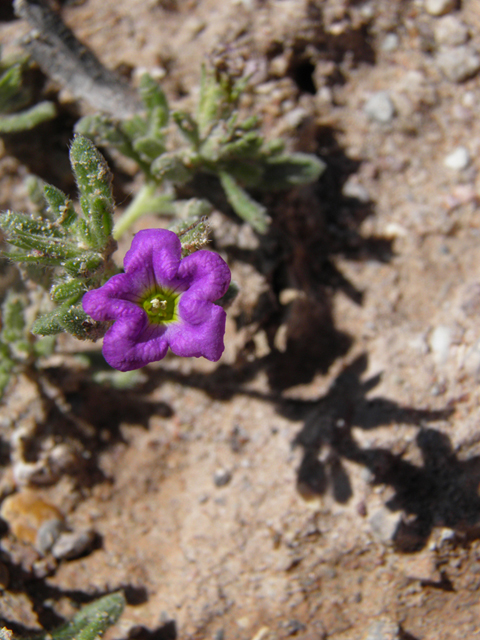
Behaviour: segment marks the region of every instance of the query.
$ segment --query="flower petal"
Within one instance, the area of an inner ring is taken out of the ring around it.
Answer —
[[[178,272],[178,278],[184,283],[184,287],[188,288],[188,295],[193,295],[196,297],[213,302],[223,296],[226,292],[230,283],[231,276],[229,267],[223,259],[218,255],[209,251],[204,250],[200,250],[184,258],[181,262]]]
[[[185,357],[204,357],[211,361],[218,361],[224,350],[224,338],[226,319],[226,313],[221,307],[206,301],[199,301],[203,303],[195,310],[198,314],[197,318],[201,317],[201,322],[193,324],[183,318],[180,310],[180,322],[169,325],[166,336],[173,354]],[[184,293],[180,305],[185,296]]]
[[[106,361],[113,367],[121,371],[128,371],[140,368],[150,363],[164,358],[168,349],[168,342],[165,336],[166,328],[149,324],[145,313],[139,309],[143,317],[130,317],[116,321],[114,325],[108,330],[104,338],[102,351]]]
[[[135,287],[140,288],[144,291],[152,289],[156,286],[170,288],[178,286],[176,278],[181,258],[181,245],[176,233],[163,229],[147,229],[139,232],[135,235],[130,249],[125,256],[124,261],[125,272],[132,280]]]
[[[96,320],[103,321],[108,321],[123,317],[141,310],[139,306],[135,302],[138,298],[135,285],[126,274],[119,274],[109,279],[101,288],[90,291],[84,294],[82,301],[84,311]]]

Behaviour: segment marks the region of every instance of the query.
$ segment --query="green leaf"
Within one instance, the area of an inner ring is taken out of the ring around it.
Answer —
[[[140,156],[142,160],[149,163],[165,152],[165,147],[162,141],[154,139],[150,137],[142,137],[136,139],[133,144],[133,147],[136,153]]]
[[[76,221],[78,217],[69,198],[59,189],[47,183],[44,187],[44,197],[48,205],[49,210],[54,217],[56,223],[67,229]]]
[[[139,137],[148,136],[148,123],[144,116],[136,115],[131,118],[122,122],[121,124],[121,128],[130,141],[132,141]]]
[[[104,263],[104,259],[101,254],[93,252],[84,252],[83,254],[70,260],[64,261],[62,265],[67,273],[74,278],[82,278],[89,279],[97,269],[99,269]]]
[[[44,336],[54,335],[65,331],[78,339],[83,340],[88,339],[88,327],[89,323],[87,314],[83,310],[80,303],[73,306],[66,302],[47,314],[43,315],[36,319],[32,326],[32,333]]]
[[[8,343],[14,343],[25,339],[25,319],[24,314],[25,308],[25,304],[21,297],[14,293],[8,292],[2,307],[2,321],[3,325],[2,332],[2,340]]]
[[[169,107],[167,97],[156,81],[147,73],[142,75],[139,88],[142,101],[147,111],[149,120],[149,129],[152,134],[156,134],[168,124],[169,116]]]
[[[9,240],[10,236],[15,237],[16,234],[30,234],[47,238],[61,238],[63,234],[61,230],[51,222],[40,218],[18,213],[12,211],[8,211],[0,217],[0,226]]]
[[[176,223],[168,228],[172,231],[179,237],[182,248],[182,256],[184,257],[204,247],[209,242],[209,226],[206,218],[191,218]]]
[[[283,189],[294,186],[315,182],[325,169],[325,163],[314,155],[302,153],[295,153],[270,157],[266,161],[264,176],[258,186],[263,189]]]
[[[85,116],[78,121],[75,126],[75,132],[84,136],[93,141],[96,145],[103,146],[112,146],[126,156],[131,158],[138,162],[139,158],[132,146],[132,138],[125,130],[124,123],[117,122],[107,115],[101,114],[90,116]],[[142,136],[146,131],[146,126],[142,123]]]
[[[19,104],[18,95],[22,89],[22,70],[21,65],[17,63],[12,65],[0,75],[0,112],[5,112],[13,109],[25,103],[26,97],[25,95]]]
[[[228,111],[224,108],[228,101],[228,96],[224,86],[217,80],[213,71],[208,71],[203,64],[201,72],[200,93],[197,111],[197,120],[201,139],[204,139],[209,133],[211,129],[222,117],[227,115]]]
[[[74,139],[70,152],[70,159],[81,196],[80,203],[87,223],[96,241],[96,246],[90,248],[100,248],[108,242],[113,226],[113,217],[114,203],[111,188],[112,177],[105,159],[88,138],[77,134]]]
[[[187,182],[192,177],[192,172],[185,165],[181,158],[174,152],[165,153],[156,159],[151,166],[152,175],[159,181],[170,180],[178,184]]]
[[[195,149],[198,149],[200,142],[200,136],[197,123],[189,114],[181,111],[177,111],[172,114],[175,122],[184,136],[188,142],[190,142]]]
[[[63,302],[67,301],[71,303],[77,301],[80,296],[83,296],[86,290],[84,283],[74,279],[70,279],[70,280],[59,283],[53,286],[51,290],[51,297],[54,302]]]
[[[241,188],[232,176],[224,172],[220,172],[219,177],[229,202],[237,214],[248,223],[257,231],[262,234],[266,232],[270,219],[266,212],[266,208],[249,196],[247,192]]]
[[[54,104],[48,101],[44,101],[37,104],[26,110],[13,114],[0,116],[0,134],[9,134],[29,130],[35,127],[39,124],[56,116],[56,109]]]
[[[259,152],[262,146],[263,142],[262,138],[255,132],[251,131],[242,135],[242,137],[234,141],[222,145],[220,151],[219,156],[221,160],[231,160],[247,158],[254,158],[259,156]]]
[[[103,635],[105,631],[117,621],[122,613],[125,606],[125,599],[122,593],[118,592],[103,597],[90,604],[86,605],[75,616],[71,622],[50,633],[43,636],[38,640],[46,640],[48,636],[53,640],[95,640]]]
[[[33,324],[31,330],[34,335],[49,336],[55,335],[64,332],[64,329],[60,321],[60,317],[65,310],[59,307],[52,311],[41,316],[36,319]]]
[[[7,237],[8,242],[14,246],[28,251],[32,249],[40,264],[61,264],[62,261],[78,256],[82,252],[77,246],[55,237],[43,237],[38,235],[11,229]],[[15,259],[15,253],[8,256]]]

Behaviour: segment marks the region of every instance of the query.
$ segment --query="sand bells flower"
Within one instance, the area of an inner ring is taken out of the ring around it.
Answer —
[[[107,362],[113,367],[121,371],[137,369],[165,357],[169,346],[174,354],[181,356],[203,357],[216,362],[223,352],[226,315],[224,310],[213,302],[225,294],[229,286],[231,274],[226,262],[217,254],[204,250],[198,251],[182,259],[180,241],[175,233],[162,229],[142,230],[135,235],[130,249],[124,259],[124,273],[111,277],[101,288],[87,292],[83,299],[83,309],[94,319],[100,321],[115,321],[104,337],[103,354]]]

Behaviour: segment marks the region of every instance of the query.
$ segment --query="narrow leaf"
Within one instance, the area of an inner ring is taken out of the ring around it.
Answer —
[[[44,101],[37,104],[29,109],[13,114],[0,116],[0,134],[6,134],[19,132],[29,130],[35,127],[39,124],[55,117],[56,113],[55,105],[48,101]]]
[[[266,232],[270,219],[266,212],[266,208],[251,198],[247,192],[241,188],[232,176],[224,172],[220,172],[219,177],[229,202],[237,214],[248,223],[257,231],[262,234]]]
[[[187,113],[179,111],[173,112],[173,119],[188,142],[192,144],[195,149],[198,149],[200,142],[200,136],[197,124],[193,118]]]
[[[112,177],[106,161],[90,140],[83,136],[77,134],[70,150],[70,159],[81,196],[81,205],[85,218],[97,241],[97,246],[103,246],[108,241],[113,225],[113,215],[114,203],[111,188]]]
[[[67,301],[72,302],[76,302],[81,295],[82,297],[86,289],[85,285],[82,282],[72,279],[53,286],[50,293],[53,301],[58,302],[62,302]]]
[[[188,181],[191,177],[191,171],[187,168],[182,160],[175,152],[163,154],[153,162],[151,168],[152,174],[158,181],[170,180],[176,183],[183,183]]]
[[[140,95],[143,103],[148,113],[149,119],[149,126],[151,133],[158,133],[160,129],[164,127],[168,124],[169,116],[169,107],[166,95],[156,81],[146,72],[140,79]]]
[[[282,189],[316,181],[326,168],[325,163],[314,155],[302,153],[289,154],[274,156],[267,159],[263,178],[258,186],[263,189]]]
[[[68,228],[76,221],[78,217],[75,211],[72,203],[64,193],[59,189],[47,183],[44,187],[44,197],[48,205],[50,211],[54,217],[57,224],[61,225],[64,228]]]

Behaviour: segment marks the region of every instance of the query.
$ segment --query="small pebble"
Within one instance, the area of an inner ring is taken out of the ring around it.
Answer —
[[[65,523],[61,520],[55,518],[44,522],[40,526],[38,530],[35,542],[35,547],[45,556],[51,549],[62,532],[65,528]]]
[[[448,358],[450,346],[452,342],[452,332],[449,326],[439,325],[433,329],[429,337],[429,345],[437,364],[444,364]]]
[[[469,34],[467,26],[452,14],[441,18],[435,25],[434,33],[437,46],[454,47],[465,44],[468,40]]]
[[[61,512],[53,505],[42,499],[35,491],[29,489],[25,489],[8,497],[3,501],[0,511],[0,515],[7,523],[13,535],[19,540],[31,544],[41,550],[37,545],[43,546],[44,540],[39,540],[39,536],[43,526],[45,533],[45,539],[62,524],[63,526],[64,518]],[[50,534],[46,535],[49,530]]]
[[[381,49],[386,52],[390,52],[394,51],[398,49],[399,43],[399,36],[395,33],[388,33],[385,37],[381,45]]]
[[[379,541],[385,543],[392,543],[394,540],[401,521],[402,517],[400,512],[392,512],[385,507],[383,507],[374,512],[368,519],[372,532]]]
[[[357,181],[351,178],[349,178],[343,186],[342,190],[342,194],[344,197],[351,198],[358,200],[361,204],[366,204],[371,201],[370,195],[367,189]]]
[[[428,13],[433,16],[441,16],[452,11],[456,8],[457,0],[425,0],[425,8]]]
[[[91,530],[85,531],[62,533],[52,548],[52,555],[58,560],[64,559],[69,560],[76,558],[90,550],[95,539],[95,533]]]
[[[284,120],[290,128],[295,129],[307,118],[308,114],[306,110],[302,107],[296,107],[284,115]]]
[[[445,157],[444,161],[444,165],[448,168],[457,171],[463,170],[469,166],[471,158],[470,159],[470,154],[467,148],[463,146],[459,146],[452,152]]]
[[[461,46],[443,49],[436,54],[436,62],[438,66],[443,73],[450,81],[459,83],[472,77],[480,70],[480,57],[475,48],[468,44]]]
[[[222,468],[215,470],[214,474],[213,479],[215,486],[220,487],[227,485],[231,481],[232,477],[231,473],[229,470]]]
[[[372,95],[367,101],[364,106],[364,111],[369,118],[374,121],[385,124],[390,123],[395,114],[395,108],[388,92],[384,91],[380,91]]]
[[[383,618],[372,623],[369,628],[366,635],[364,636],[364,640],[400,640],[400,629],[398,624],[391,619]]]

